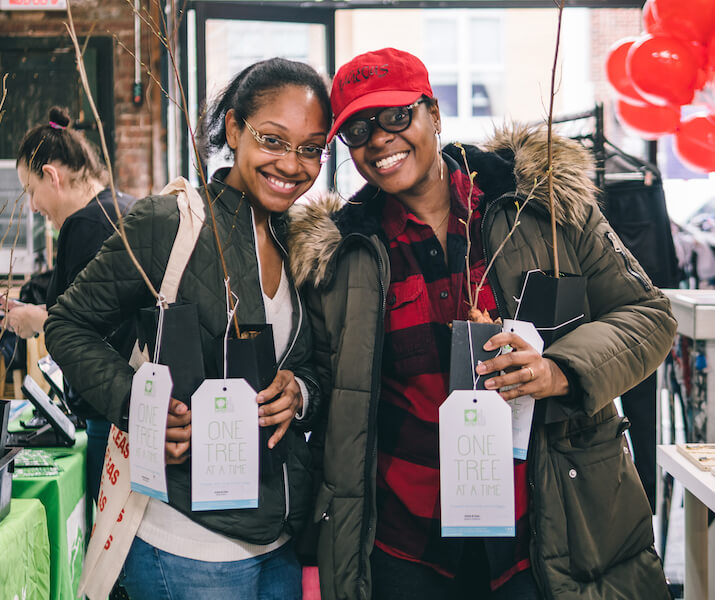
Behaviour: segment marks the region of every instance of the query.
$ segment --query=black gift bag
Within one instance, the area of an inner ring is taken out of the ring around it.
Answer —
[[[449,389],[450,393],[455,390],[469,390],[473,389],[484,390],[484,384],[487,379],[496,375],[496,373],[479,376],[474,389],[474,381],[476,377],[475,369],[478,363],[494,357],[498,354],[499,348],[488,352],[483,349],[484,344],[492,337],[502,331],[502,325],[495,323],[479,323],[458,320],[452,322]]]
[[[172,396],[190,407],[191,396],[201,384],[205,378],[204,360],[200,334],[197,304],[169,304],[169,306],[164,312],[158,362],[169,367],[173,383]],[[140,309],[137,331],[140,349],[147,348],[150,360],[154,360],[154,355],[159,309],[155,307]]]
[[[268,387],[276,376],[277,370],[272,325],[268,324],[253,325],[249,324],[241,324],[241,338],[229,337],[226,344],[226,374],[228,378],[244,378],[257,393]],[[267,447],[268,441],[276,429],[276,425],[259,428],[260,470],[262,477],[274,475],[281,470],[281,466],[287,459],[287,449],[283,439],[271,450]],[[216,357],[219,373],[224,374],[224,338],[216,339]]]
[[[532,322],[543,339],[545,348],[564,335],[589,320],[590,316],[586,295],[587,279],[582,276],[563,274],[557,278],[550,274],[542,271],[530,271],[524,274],[525,280],[516,318],[522,321]]]
[[[269,386],[275,377],[277,370],[272,326],[268,324],[253,325],[247,324],[241,324],[242,338],[230,337],[227,341],[227,377],[232,378],[243,378],[252,386],[257,393]],[[219,374],[224,374],[224,367],[223,338],[216,340],[216,357]]]

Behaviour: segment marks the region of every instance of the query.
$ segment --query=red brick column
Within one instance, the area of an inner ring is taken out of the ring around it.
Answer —
[[[113,37],[114,77],[115,159],[114,166],[115,179],[119,189],[139,197],[161,188],[165,183],[164,165],[165,137],[161,122],[161,91],[142,69],[143,101],[139,107],[132,103],[132,91],[134,79],[134,59],[131,54],[134,50],[134,15],[132,5],[125,0],[74,0],[71,5],[76,31],[80,37],[90,34],[94,36]],[[0,12],[0,36],[61,37],[70,38],[64,25],[68,15],[63,11]],[[159,77],[159,56],[148,27],[142,22],[142,62],[153,65],[151,70]],[[142,6],[150,11],[149,0],[142,0]]]

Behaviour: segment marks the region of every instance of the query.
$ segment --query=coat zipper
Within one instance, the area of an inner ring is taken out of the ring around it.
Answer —
[[[343,238],[340,246],[344,247],[347,240],[354,237],[362,240],[374,254],[378,268],[378,279],[380,290],[380,303],[381,309],[378,314],[376,328],[375,345],[373,355],[371,390],[374,390],[370,397],[368,409],[368,423],[366,449],[366,457],[364,471],[364,505],[360,537],[360,543],[361,549],[372,527],[369,523],[372,500],[372,491],[371,470],[376,457],[376,445],[375,440],[377,424],[377,414],[380,383],[380,368],[382,357],[382,349],[384,338],[384,316],[386,305],[386,294],[383,280],[384,266],[379,252],[368,235],[357,233],[352,233]],[[361,580],[365,577],[366,567],[362,551],[360,549],[358,575],[358,579]]]
[[[298,321],[292,341],[288,348],[284,353],[281,361],[277,366],[277,370],[281,369],[294,347],[299,336],[302,325],[303,317],[303,309],[301,299],[297,288],[293,282],[293,287],[298,308]],[[287,522],[290,512],[290,498],[288,470],[286,462],[283,462],[282,467],[283,471],[284,491],[285,508],[284,517],[284,522]],[[285,259],[288,255],[287,250],[280,241],[277,236],[273,227],[272,218],[269,216],[268,220],[269,230],[275,242],[280,248],[283,253]]]
[[[651,290],[651,286],[632,266],[628,257],[615,232],[610,231],[606,234],[614,249],[615,252],[622,256],[627,272],[639,282],[647,292]]]
[[[537,496],[534,480],[535,466],[535,462],[532,457],[527,456],[528,463],[527,470],[528,485],[530,492],[531,501],[533,504],[533,511],[529,516],[530,532],[532,538],[530,544],[532,544],[538,549],[533,553],[536,558],[531,560],[533,575],[539,589],[542,594],[548,600],[554,598],[550,588],[547,584],[548,580],[545,571],[544,563],[542,557],[541,545],[535,523],[536,519],[536,515],[540,509],[540,504],[538,494]]]
[[[487,217],[493,212],[494,208],[503,199],[512,195],[505,194],[488,204],[482,217],[481,227],[482,243],[485,260],[485,264],[489,264],[492,257],[487,242]],[[550,599],[552,595],[548,587],[543,564],[538,558],[542,554],[536,551],[537,560],[531,559],[533,575],[542,594]],[[539,502],[534,483],[534,472],[535,468],[534,461],[527,457],[527,476],[530,493],[530,500],[534,507],[533,515],[539,509]],[[504,319],[507,314],[502,307],[504,306],[503,293],[497,278],[491,278],[487,274],[487,278],[493,293],[499,314]],[[538,534],[534,523],[534,518],[531,513],[529,517],[532,542],[537,548],[540,544]]]
[[[287,522],[289,516],[290,510],[290,497],[289,482],[287,464],[284,462],[282,465],[283,473],[284,489],[285,507],[284,518],[284,522]]]

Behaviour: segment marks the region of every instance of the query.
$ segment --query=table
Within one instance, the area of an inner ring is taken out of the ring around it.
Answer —
[[[38,498],[44,506],[47,517],[47,525],[50,553],[50,598],[60,600],[76,598],[84,555],[86,524],[86,494],[85,471],[87,437],[85,431],[77,431],[76,442],[72,448],[42,448],[54,457],[61,470],[57,476],[35,477],[14,476],[12,493],[13,503],[15,498]]]
[[[694,290],[666,289],[662,292],[671,300],[672,311],[678,323],[677,333],[694,341],[700,341],[704,343],[704,355],[706,365],[715,365],[715,290]],[[704,405],[695,407],[698,412],[703,412],[702,420],[696,425],[690,427],[696,431],[691,432],[691,437],[688,441],[698,442],[707,441],[715,441],[715,381],[709,378],[706,385]]]
[[[48,598],[50,589],[50,553],[45,510],[39,499],[11,499],[11,511],[0,523],[0,590],[2,598],[15,599]]]
[[[657,464],[682,483],[685,489],[685,577],[684,600],[705,600],[709,598],[708,565],[708,508],[715,511],[715,477],[709,472],[700,470],[678,451],[675,445],[658,445],[657,450]]]

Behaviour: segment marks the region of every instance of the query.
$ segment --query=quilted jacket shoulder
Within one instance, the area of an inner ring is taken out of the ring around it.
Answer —
[[[120,236],[115,234],[105,244],[100,252],[50,310],[45,330],[48,349],[74,388],[102,414],[119,426],[125,425],[133,371],[125,360],[103,341],[122,320],[135,317],[140,309],[155,306],[155,300],[131,259]],[[223,511],[191,512],[189,474],[179,466],[167,468],[170,504],[211,529],[256,544],[271,543],[284,531],[295,533],[302,525],[307,514],[310,488],[309,457],[303,433],[295,426],[290,428],[279,450],[262,452],[264,462],[271,467],[262,471],[260,508],[249,511]],[[239,298],[238,323],[263,324],[266,320],[255,248],[252,208],[239,192],[214,179],[208,189],[215,215],[215,223],[232,288]],[[212,222],[208,218],[200,232],[198,242],[183,274],[177,296],[177,302],[197,305],[200,340],[206,378],[220,377],[215,353],[227,327],[225,277],[217,251]],[[125,220],[124,227],[129,245],[154,288],[159,290],[179,226],[179,215],[175,196],[152,196],[138,202]],[[291,285],[294,310],[290,344],[283,357],[278,357],[279,368],[291,370],[306,383],[310,394],[308,424],[320,401],[312,360],[311,332],[303,303],[295,288]],[[280,230],[280,216],[276,215],[276,230]]]

